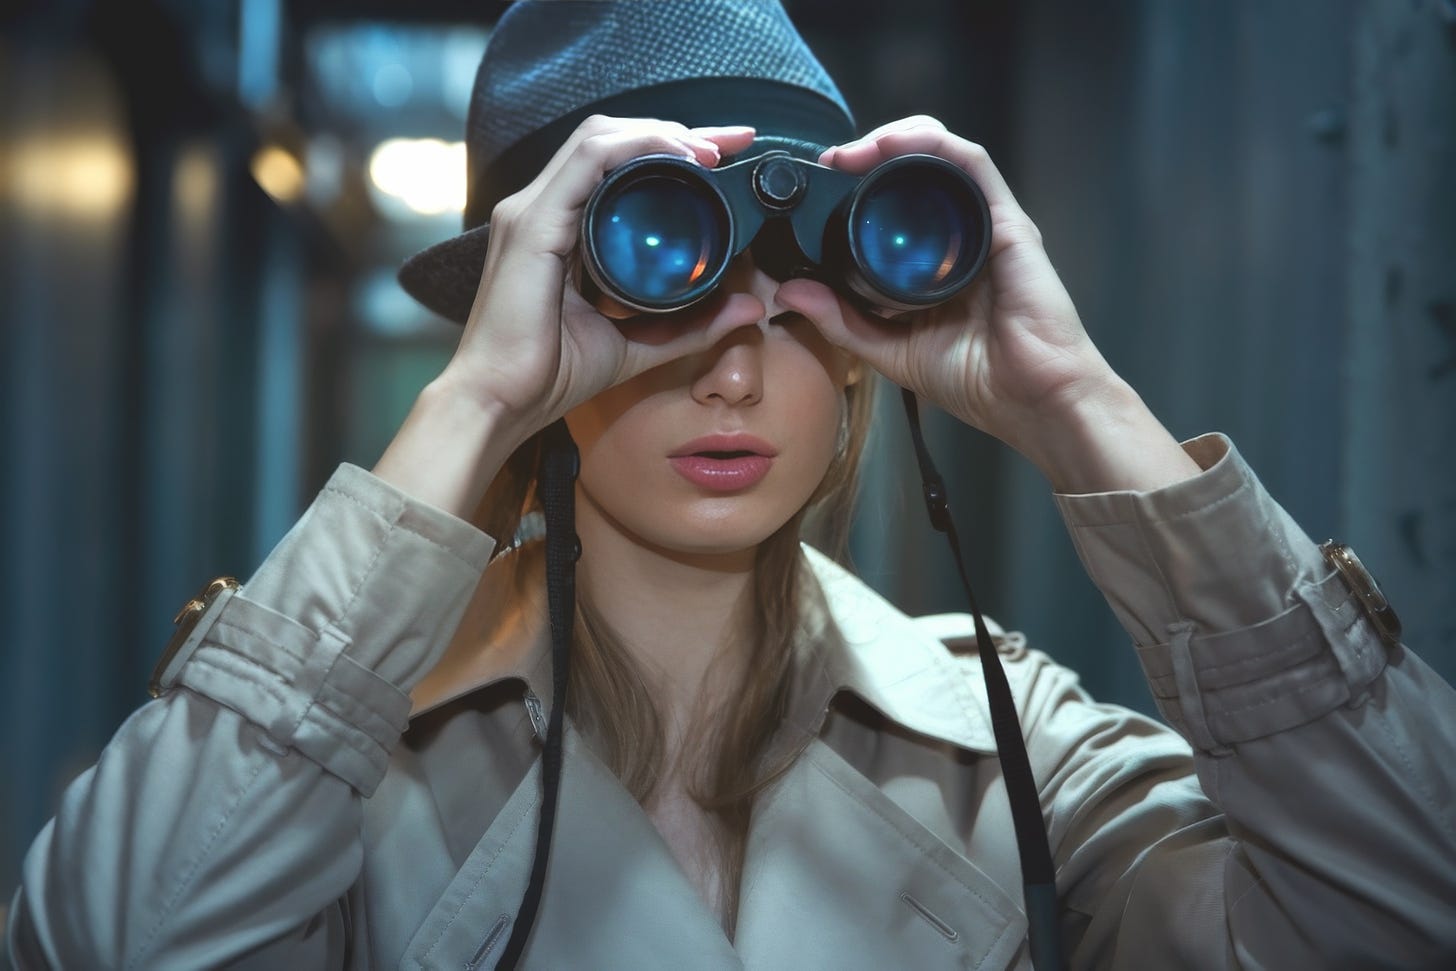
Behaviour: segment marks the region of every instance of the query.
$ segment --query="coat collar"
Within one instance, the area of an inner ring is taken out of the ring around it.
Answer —
[[[852,692],[892,721],[919,735],[986,754],[994,750],[977,663],[952,657],[940,637],[965,632],[965,621],[912,621],[824,556],[807,548],[799,659],[786,718],[812,733],[792,766],[757,796],[747,836],[737,925],[731,945],[647,815],[567,721],[562,787],[539,919],[523,961],[524,968],[617,967],[657,971],[688,966],[716,971],[789,971],[804,967],[1004,968],[1025,966],[1025,925],[1013,876],[986,870],[927,828],[913,798],[893,798],[818,734],[828,708],[839,691]],[[405,963],[412,967],[488,967],[498,955],[532,865],[540,784],[537,758],[408,942]],[[503,680],[518,679],[537,699],[549,696],[550,655],[538,550],[507,554],[524,558],[488,569],[445,656],[413,693],[416,715]],[[472,786],[468,773],[450,772],[440,785]],[[527,697],[535,721],[543,706]]]
[[[802,661],[792,690],[787,719],[800,729],[816,735],[833,699],[841,692],[851,692],[902,728],[982,754],[996,751],[978,661],[973,654],[959,659],[947,651],[946,640],[963,638],[971,625],[962,614],[912,620],[857,578],[812,547],[803,546],[806,580],[798,647]],[[411,719],[506,678],[522,680],[534,698],[549,704],[551,677],[550,637],[546,617],[541,543],[503,554],[487,568],[443,658],[412,691]],[[1001,637],[1001,629],[987,621],[993,635]]]

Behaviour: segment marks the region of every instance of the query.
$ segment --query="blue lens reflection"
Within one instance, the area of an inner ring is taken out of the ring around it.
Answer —
[[[951,283],[974,253],[967,253],[969,242],[980,239],[980,216],[969,204],[963,189],[945,182],[940,174],[904,168],[870,188],[858,205],[850,232],[864,272],[881,286],[907,296],[935,293]]]
[[[721,264],[728,245],[728,234],[720,206],[712,196],[676,178],[649,176],[631,182],[603,198],[594,212],[593,231],[597,260],[608,284],[629,301],[648,305],[670,303],[687,297],[709,280]]]

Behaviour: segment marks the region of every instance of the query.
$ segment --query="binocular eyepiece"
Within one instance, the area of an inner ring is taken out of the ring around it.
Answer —
[[[773,150],[711,170],[677,156],[651,155],[632,159],[608,173],[587,202],[580,226],[583,295],[595,303],[602,296],[640,313],[668,313],[689,307],[712,295],[733,258],[750,247],[758,266],[777,280],[808,276],[830,285],[870,312],[887,317],[940,304],[970,283],[988,257],[992,220],[982,191],[961,168],[934,155],[909,155],[890,159],[861,177],[827,167],[780,150]]]

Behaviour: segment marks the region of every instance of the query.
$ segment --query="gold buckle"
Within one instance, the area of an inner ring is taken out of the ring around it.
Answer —
[[[195,628],[200,619],[224,591],[235,590],[240,587],[239,580],[230,576],[221,576],[212,580],[202,588],[197,595],[184,604],[174,618],[175,630],[149,678],[148,691],[152,698],[159,698],[171,684],[163,682],[167,670]]]
[[[1332,539],[1320,545],[1320,549],[1329,563],[1341,576],[1363,611],[1373,624],[1380,638],[1387,646],[1392,647],[1399,643],[1402,627],[1398,616],[1376,581],[1349,545],[1339,543]]]

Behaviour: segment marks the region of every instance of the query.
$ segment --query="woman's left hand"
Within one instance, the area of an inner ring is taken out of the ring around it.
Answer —
[[[1065,452],[1066,430],[1085,418],[1085,410],[1142,406],[1094,346],[1043,247],[1040,233],[1023,210],[983,147],[954,135],[933,118],[918,116],[887,124],[855,141],[824,152],[820,163],[860,175],[891,157],[913,153],[933,154],[958,164],[979,184],[989,204],[993,238],[985,267],[967,288],[940,306],[886,320],[864,314],[825,285],[804,279],[786,281],[775,296],[776,304],[807,316],[831,342],[846,349],[892,380],[1022,452],[1057,481],[1055,452]]]

